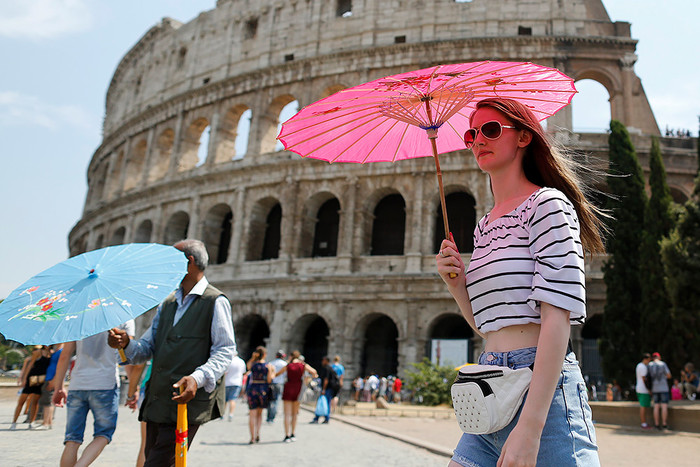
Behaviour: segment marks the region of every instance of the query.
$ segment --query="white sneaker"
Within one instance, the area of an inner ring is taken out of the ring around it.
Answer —
[[[48,430],[51,428],[47,425],[41,424],[37,426],[35,426],[34,430]]]
[[[12,423],[9,429],[12,431],[16,430],[16,423]]]

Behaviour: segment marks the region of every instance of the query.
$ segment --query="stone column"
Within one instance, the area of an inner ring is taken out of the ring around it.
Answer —
[[[207,158],[204,164],[205,165],[210,168],[216,163],[216,150],[218,142],[219,134],[220,118],[220,114],[218,110],[214,110],[210,124],[210,137],[208,143],[207,154]]]
[[[286,315],[287,313],[284,309],[284,302],[275,302],[271,305],[273,306],[272,317],[270,325],[270,335],[267,344],[271,360],[276,349],[283,348],[283,330],[287,330],[286,321]]]
[[[412,209],[410,213],[407,212],[406,221],[406,234],[408,235],[407,250],[405,254],[407,258],[406,271],[414,273],[420,272],[422,260],[423,246],[426,229],[425,230],[426,223],[424,214],[426,202],[424,193],[425,179],[424,174],[413,172],[413,190],[410,204]]]
[[[133,137],[129,135],[126,139],[124,150],[124,157],[122,161],[121,160],[122,165],[121,165],[118,183],[117,189],[114,192],[115,197],[119,197],[119,195],[123,192],[126,175],[127,168],[130,158],[131,144]]]
[[[184,117],[185,111],[181,109],[178,113],[173,144],[168,172],[165,178],[172,178],[176,173],[177,174],[183,135]]]
[[[191,208],[190,223],[188,229],[187,237],[189,238],[202,239],[202,227],[200,224],[200,216],[199,209],[200,211],[201,198],[199,193],[197,193],[192,195],[191,202]]]
[[[239,185],[235,190],[232,232],[232,236],[229,248],[229,253],[227,262],[237,266],[245,260],[245,247],[243,243],[244,224],[246,221],[244,200],[245,202],[245,189]]]
[[[144,188],[148,183],[149,175],[151,171],[153,160],[155,136],[155,127],[150,127],[147,137],[147,149],[145,157],[143,173],[142,174],[140,185]]]

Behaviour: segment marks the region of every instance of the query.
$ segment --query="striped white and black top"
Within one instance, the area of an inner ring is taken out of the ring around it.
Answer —
[[[483,332],[491,332],[507,326],[529,323],[541,323],[540,302],[544,302],[569,311],[571,324],[582,324],[585,318],[585,282],[583,249],[580,240],[579,222],[574,207],[561,191],[551,188],[541,188],[534,193],[515,210],[489,223],[489,213],[479,221],[474,234],[474,249],[466,274],[467,287],[477,327]]]

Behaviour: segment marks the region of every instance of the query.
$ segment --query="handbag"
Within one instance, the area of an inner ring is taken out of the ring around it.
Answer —
[[[511,422],[521,405],[524,397],[529,387],[532,376],[532,369],[528,367],[514,370],[507,367],[491,365],[467,365],[460,370],[451,389],[451,393],[456,417],[463,432],[474,434],[488,434],[500,430]]]
[[[29,376],[29,386],[37,386],[43,384],[45,380],[45,374],[41,375],[35,375]]]

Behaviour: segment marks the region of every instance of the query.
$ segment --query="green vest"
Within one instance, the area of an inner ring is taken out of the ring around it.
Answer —
[[[155,337],[151,377],[146,386],[145,397],[140,410],[139,420],[158,423],[177,423],[177,403],[171,400],[175,389],[171,386],[183,377],[190,374],[209,359],[211,344],[211,329],[215,300],[223,293],[209,284],[201,297],[196,298],[174,327],[173,322],[177,304],[174,293],[167,297],[163,303]],[[195,396],[187,405],[188,423],[200,425],[212,419],[221,417],[225,408],[225,389],[222,376],[217,382],[215,390],[211,393],[207,393],[204,388],[199,388]]]

